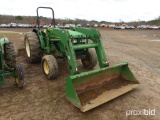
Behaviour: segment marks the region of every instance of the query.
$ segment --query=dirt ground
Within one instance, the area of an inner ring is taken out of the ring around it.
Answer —
[[[22,65],[25,78],[25,85],[23,89],[19,89],[15,87],[13,78],[9,78],[5,79],[6,85],[0,87],[0,120],[123,120],[127,119],[132,120],[134,119],[139,120],[158,120],[160,117],[160,56],[160,30],[125,30],[103,29],[99,29],[102,36],[103,42],[108,60],[109,63],[112,64],[123,62],[129,62],[129,67],[137,79],[142,84],[138,88],[115,99],[106,103],[87,112],[83,113],[75,107],[66,99],[65,94],[65,78],[70,75],[66,62],[59,61],[59,76],[54,80],[46,80],[41,68],[41,64],[29,64],[25,56],[21,56],[17,57],[17,63]],[[23,39],[24,33],[29,31],[32,29],[4,29],[0,28],[0,38],[3,33],[10,41],[14,43],[15,49],[23,45]],[[126,112],[132,110],[144,110],[142,109],[151,110],[155,110],[155,115],[128,115],[126,118]],[[16,31],[14,32],[6,32],[8,31]]]

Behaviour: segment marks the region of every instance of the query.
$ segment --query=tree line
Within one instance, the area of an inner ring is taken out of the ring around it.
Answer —
[[[62,25],[69,24],[80,24],[84,25],[89,24],[91,25],[96,24],[115,24],[117,25],[126,23],[126,24],[135,26],[142,25],[142,24],[145,25],[156,25],[160,26],[160,16],[156,18],[156,19],[148,21],[139,21],[125,22],[123,21],[119,22],[115,22],[101,21],[100,22],[95,20],[91,20],[91,21],[83,19],[77,19],[79,18],[73,19],[75,20],[69,18],[61,19],[59,18],[55,19],[58,23]],[[0,15],[0,24],[16,23],[33,24],[36,20],[37,19],[36,16],[23,16],[17,15],[19,16],[7,15]],[[47,18],[47,17],[40,16],[40,20],[42,24],[50,24],[51,22],[51,18]]]

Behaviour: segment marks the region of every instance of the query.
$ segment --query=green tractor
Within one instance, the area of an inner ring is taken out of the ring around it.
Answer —
[[[16,57],[13,45],[11,42],[9,42],[8,38],[4,37],[0,39],[0,86],[5,84],[4,79],[4,78],[9,77],[14,77],[15,81],[15,85],[16,83],[17,87],[22,88],[23,86],[24,81],[23,76],[23,72],[21,66],[16,64]]]
[[[103,45],[102,40],[100,33],[97,29],[93,29],[76,27],[69,30],[61,29],[56,28],[55,25],[54,12],[52,8],[48,7],[37,7],[37,21],[38,27],[33,29],[33,31],[25,34],[24,42],[28,60],[33,63],[41,62],[43,71],[47,79],[53,79],[60,75],[58,66],[57,59],[66,59],[68,63],[69,70],[71,75],[66,78],[66,96],[69,101],[84,112],[89,110],[121,95],[139,86],[140,83],[138,82],[128,67],[128,63],[126,62],[110,66],[107,60]],[[40,23],[38,10],[41,8],[50,9],[52,12],[53,17],[52,22],[53,27],[49,27],[43,30],[44,31],[40,30]],[[81,71],[79,70],[77,60],[80,59],[84,68],[88,70],[87,72]],[[98,62],[100,68],[94,69]]]

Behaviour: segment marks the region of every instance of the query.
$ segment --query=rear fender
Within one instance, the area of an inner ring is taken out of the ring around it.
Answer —
[[[34,28],[32,31],[36,33],[39,39],[40,43],[42,49],[45,49],[45,43],[44,38],[42,33],[38,28]]]
[[[0,46],[2,47],[5,43],[9,43],[9,42],[8,38],[4,37],[0,39]]]

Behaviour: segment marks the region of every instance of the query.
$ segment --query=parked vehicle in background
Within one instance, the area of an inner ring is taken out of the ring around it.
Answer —
[[[17,28],[17,24],[15,23],[11,23],[10,26],[12,28]]]
[[[120,29],[125,29],[125,26],[120,26]]]
[[[10,28],[11,26],[11,24],[6,24],[6,28]]]
[[[70,27],[75,27],[75,24],[69,24]]]
[[[96,24],[94,24],[94,27],[98,27],[98,25]]]
[[[131,29],[130,26],[125,26],[125,29]]]
[[[159,26],[153,25],[140,25],[136,27],[139,29],[153,29],[158,30],[159,28]]]
[[[23,28],[23,25],[21,24],[17,24],[17,28]]]
[[[115,26],[114,29],[125,29],[125,26]]]
[[[125,29],[135,29],[135,27],[133,26],[125,26]]]
[[[150,30],[148,29],[159,30],[160,28],[160,26],[154,25],[140,25],[136,27],[131,25],[132,26],[128,25],[125,25],[127,24],[123,25],[116,26],[113,24],[108,24],[110,25],[102,24],[101,25],[95,24],[91,24],[87,23],[89,24],[76,24],[78,25],[72,24],[66,24],[63,26],[62,24],[58,24],[57,23],[56,28],[65,29],[70,29],[72,27],[96,27],[94,28],[101,27],[107,27],[111,28],[111,27],[115,29],[137,29],[135,28],[140,29],[144,29],[148,30],[146,29]],[[4,23],[2,24],[0,24],[0,28],[32,28],[39,27],[35,24],[31,24],[17,23],[7,23],[9,24]],[[40,25],[40,29],[41,28],[54,27],[46,23],[43,24],[45,25]]]
[[[63,25],[59,25],[58,28],[63,29],[65,27]]]
[[[135,27],[134,26],[130,26],[131,29],[135,29]]]
[[[139,29],[146,29],[150,27],[146,25],[145,25],[140,25],[136,27]]]
[[[50,27],[48,25],[44,25],[43,28],[45,28]]]
[[[5,28],[6,26],[6,24],[1,24],[0,26],[1,28]]]
[[[82,25],[80,24],[75,25],[78,27],[82,27]]]
[[[159,27],[155,25],[151,26],[151,29],[155,29],[155,30],[159,29]]]
[[[85,25],[88,27],[90,27],[90,24]]]
[[[114,24],[109,24],[109,26],[108,24],[109,28],[115,28],[117,26]]]
[[[62,27],[65,29],[69,29],[71,27],[69,26],[71,25],[67,24]]]
[[[106,25],[105,24],[101,24],[100,27],[106,27]]]
[[[120,29],[120,26],[115,26],[114,29]]]

